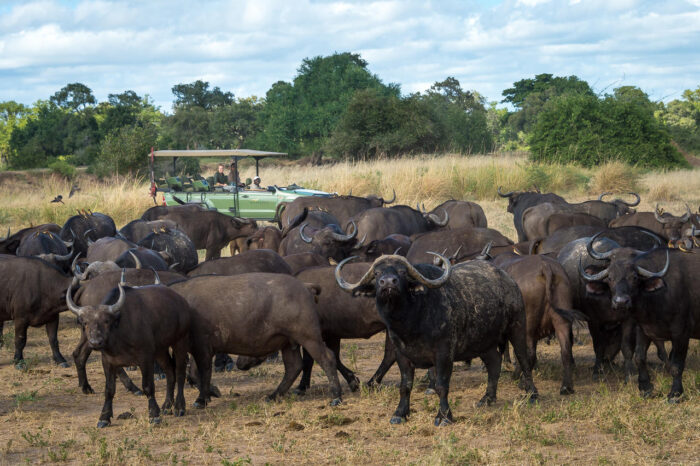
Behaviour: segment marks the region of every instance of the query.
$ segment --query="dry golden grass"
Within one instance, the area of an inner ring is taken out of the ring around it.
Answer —
[[[577,364],[575,379],[576,395],[560,397],[561,366],[558,345],[539,343],[539,365],[534,378],[542,397],[536,406],[528,406],[507,372],[501,378],[497,405],[482,410],[473,407],[485,390],[486,376],[477,361],[470,370],[458,362],[452,379],[451,404],[457,423],[440,430],[431,426],[438,402],[417,384],[413,392],[411,417],[407,425],[391,426],[388,421],[398,402],[398,371],[394,366],[381,389],[349,393],[344,385],[344,404],[336,409],[328,406],[327,380],[316,366],[310,391],[300,399],[290,395],[279,403],[267,403],[262,400],[280,382],[282,364],[265,364],[247,373],[215,374],[214,380],[224,395],[201,412],[190,408],[184,418],[165,417],[160,427],[148,424],[145,398],[131,396],[118,384],[114,415],[133,411],[133,420],[113,420],[113,426],[102,431],[95,428],[103,400],[104,379],[97,353],[88,362],[88,375],[97,395],[83,395],[78,389],[74,366],[66,369],[52,366],[44,329],[30,329],[26,353],[29,369],[21,373],[13,368],[11,343],[0,350],[0,464],[64,462],[74,464],[283,464],[296,463],[319,464],[504,464],[579,463],[617,464],[696,463],[700,455],[700,344],[691,341],[684,378],[685,401],[677,406],[667,405],[664,398],[640,399],[635,383],[624,385],[619,369],[613,371],[599,384],[591,380],[593,353],[589,339],[573,348]],[[265,184],[294,182],[341,193],[390,195],[393,186],[400,202],[413,205],[420,200],[429,208],[448,198],[479,200],[491,225],[513,238],[512,216],[505,211],[506,202],[495,195],[496,188],[523,189],[536,182],[542,190],[555,190],[575,202],[597,196],[599,191],[615,186],[607,167],[589,171],[574,167],[532,165],[520,158],[447,156],[316,167],[283,166],[262,168]],[[104,183],[81,177],[82,191],[62,205],[48,203],[57,194],[67,195],[71,184],[56,178],[18,180],[0,176],[0,226],[16,228],[51,221],[61,223],[79,207],[111,214],[120,227],[152,204],[145,183],[121,180]],[[682,212],[684,201],[695,207],[700,203],[700,170],[634,174],[642,199],[641,210],[651,210],[658,197],[668,211]],[[342,358],[365,381],[371,376],[382,357],[383,335],[368,340],[343,342]],[[63,354],[68,356],[78,341],[79,331],[71,314],[62,316],[59,338]],[[660,369],[655,355],[650,353],[655,387],[663,395],[670,389],[670,377]],[[164,380],[157,382],[157,401],[163,402]],[[6,342],[12,342],[12,323],[5,323]],[[187,388],[188,406],[195,399],[195,390]],[[660,194],[666,189],[676,197]],[[138,382],[138,372],[129,373]]]

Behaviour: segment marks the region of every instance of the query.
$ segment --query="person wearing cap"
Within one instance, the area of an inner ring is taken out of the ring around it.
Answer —
[[[255,190],[266,190],[259,184],[261,183],[261,179],[260,177],[256,175],[253,179],[253,184],[251,184],[250,189]]]

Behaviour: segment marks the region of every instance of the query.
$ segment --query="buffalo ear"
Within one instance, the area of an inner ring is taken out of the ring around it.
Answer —
[[[374,297],[376,296],[376,292],[375,288],[373,284],[371,284],[367,285],[361,286],[354,290],[352,294],[353,297],[361,296],[362,297]]]
[[[666,287],[665,283],[662,278],[658,277],[645,280],[643,285],[646,292],[652,292],[660,289]]]
[[[586,283],[585,288],[587,293],[595,295],[601,295],[607,292],[608,288],[606,284],[602,282],[596,281]]]

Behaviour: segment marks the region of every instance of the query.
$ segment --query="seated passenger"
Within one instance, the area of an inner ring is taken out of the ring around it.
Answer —
[[[253,179],[253,183],[250,187],[249,189],[254,190],[266,190],[265,188],[261,186],[261,180],[259,176],[255,176]]]
[[[214,185],[217,186],[224,186],[228,185],[228,178],[224,173],[224,165],[219,163],[218,168],[218,169],[214,176]]]

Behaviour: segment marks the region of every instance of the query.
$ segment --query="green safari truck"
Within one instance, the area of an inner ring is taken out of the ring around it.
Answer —
[[[269,152],[245,149],[230,150],[152,150],[149,155],[150,163],[150,176],[151,186],[150,191],[155,203],[168,206],[194,204],[231,216],[269,221],[278,221],[283,203],[292,201],[298,197],[303,196],[332,197],[329,193],[305,188],[297,185],[283,186],[271,185],[262,189],[252,189],[244,184],[232,182],[239,179],[238,162],[245,158],[252,158],[255,162],[255,173],[259,177],[259,160],[268,157],[286,157],[286,153]],[[230,177],[229,184],[225,186],[214,186],[213,177],[206,179],[202,177],[188,178],[172,176],[156,177],[155,170],[155,158],[166,157],[172,158],[173,168],[171,173],[177,173],[176,164],[178,159],[186,157],[230,158]]]

